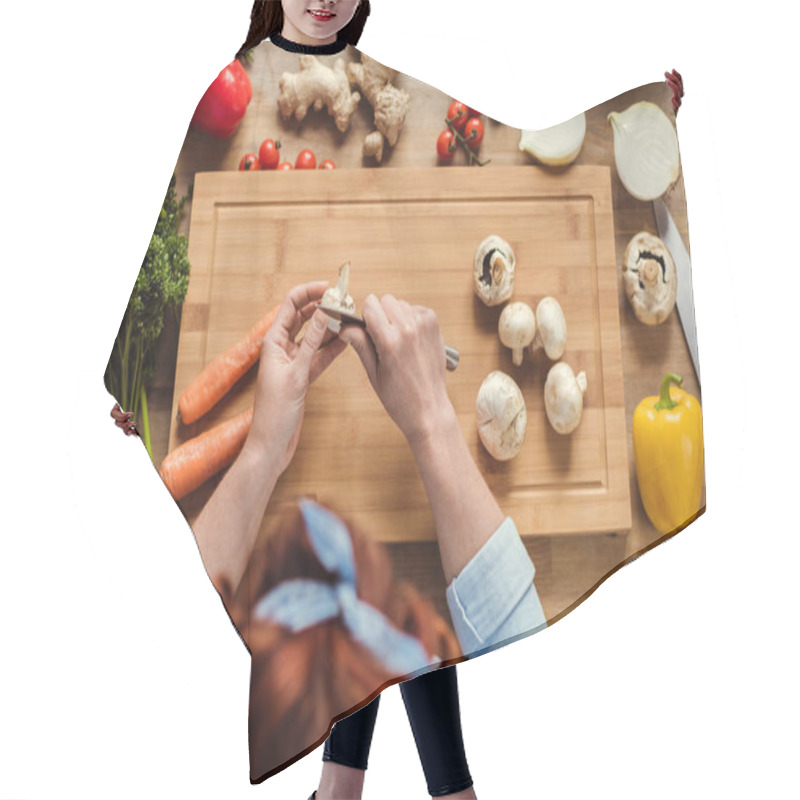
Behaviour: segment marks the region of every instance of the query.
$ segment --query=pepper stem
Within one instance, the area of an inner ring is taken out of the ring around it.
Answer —
[[[672,400],[670,394],[670,387],[673,383],[679,387],[682,383],[682,377],[672,373],[667,373],[663,379],[661,385],[659,401],[653,406],[657,410],[669,410],[676,406],[678,403]]]

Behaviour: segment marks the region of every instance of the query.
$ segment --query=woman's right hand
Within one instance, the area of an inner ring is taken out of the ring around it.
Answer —
[[[445,347],[436,314],[431,308],[411,304],[390,294],[384,295],[380,300],[371,293],[363,302],[363,316],[366,322],[366,329],[353,325],[343,325],[338,337],[353,346],[366,369],[370,382],[387,411],[411,444],[435,430],[443,414],[452,410],[445,383],[446,365]]]

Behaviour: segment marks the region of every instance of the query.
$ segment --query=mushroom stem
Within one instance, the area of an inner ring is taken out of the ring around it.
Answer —
[[[349,272],[350,265],[349,261],[343,264],[340,268],[337,286],[337,290],[343,300],[348,294]]]
[[[499,284],[506,269],[506,261],[504,255],[499,251],[495,251],[491,257],[491,275],[492,283],[495,285]]]
[[[646,284],[652,286],[657,282],[659,273],[659,268],[657,263],[651,259],[646,262],[640,273],[640,279]]]
[[[524,348],[519,347],[517,348],[512,348],[512,363],[516,366],[521,366],[523,359]]]

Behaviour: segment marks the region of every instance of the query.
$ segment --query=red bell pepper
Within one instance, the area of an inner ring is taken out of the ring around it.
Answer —
[[[227,138],[234,133],[245,113],[252,96],[252,86],[248,75],[237,58],[223,69],[209,87],[199,102],[191,122],[192,126],[218,138]]]

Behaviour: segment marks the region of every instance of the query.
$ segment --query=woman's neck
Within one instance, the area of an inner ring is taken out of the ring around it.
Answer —
[[[310,46],[333,44],[337,41],[338,34],[336,33],[329,37],[322,39],[316,39],[304,33],[291,23],[291,21],[284,17],[284,22],[281,34],[285,39],[292,41],[298,44]]]
[[[322,55],[329,55],[341,52],[346,48],[348,43],[346,39],[335,39],[322,44],[322,40],[313,40],[314,44],[308,44],[299,42],[287,37],[284,33],[275,33],[270,37],[272,44],[286,51],[303,54]]]

